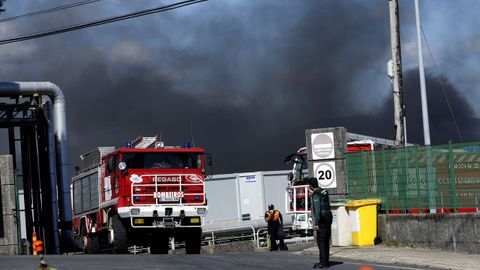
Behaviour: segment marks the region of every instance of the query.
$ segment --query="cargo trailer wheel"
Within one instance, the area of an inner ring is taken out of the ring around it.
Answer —
[[[108,243],[113,245],[113,249],[114,253],[123,254],[127,253],[128,249],[128,245],[127,241],[128,239],[127,230],[122,223],[118,214],[114,214],[109,217],[108,228]]]
[[[200,254],[201,249],[202,229],[200,228],[190,228],[192,229],[188,229],[186,236],[185,242],[185,246],[186,254]]]

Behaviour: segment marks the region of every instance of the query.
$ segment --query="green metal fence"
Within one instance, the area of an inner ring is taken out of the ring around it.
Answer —
[[[471,142],[432,146],[423,146],[359,152],[347,154],[346,159],[348,197],[352,199],[373,198],[380,198],[382,202],[382,209],[389,211],[427,212],[434,208],[438,212],[467,212],[480,211],[480,142]]]

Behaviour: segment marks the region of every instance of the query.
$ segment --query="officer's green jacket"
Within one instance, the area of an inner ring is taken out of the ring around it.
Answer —
[[[315,221],[315,224],[320,224],[321,215],[321,211],[322,209],[326,209],[325,205],[322,205],[326,202],[320,198],[322,198],[322,196],[328,196],[328,192],[324,189],[320,187],[319,187],[314,190],[314,192],[312,196],[312,211],[313,217]]]

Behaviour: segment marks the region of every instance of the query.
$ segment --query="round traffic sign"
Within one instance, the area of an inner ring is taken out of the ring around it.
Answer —
[[[337,187],[336,183],[336,179],[335,162],[318,162],[320,163],[315,163],[314,166],[315,178],[319,181],[319,185],[323,188],[335,188]]]

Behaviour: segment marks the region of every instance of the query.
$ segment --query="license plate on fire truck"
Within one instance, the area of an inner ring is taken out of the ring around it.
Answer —
[[[158,201],[163,202],[173,202],[180,201],[180,199],[184,197],[184,192],[182,191],[176,191],[172,192],[170,191],[168,192],[156,192],[154,193],[154,197],[158,199]]]

